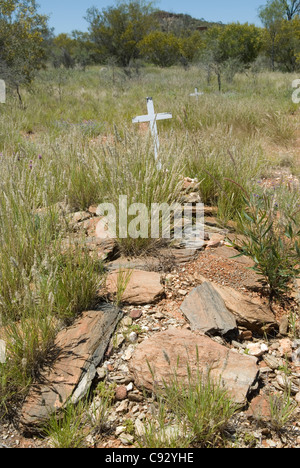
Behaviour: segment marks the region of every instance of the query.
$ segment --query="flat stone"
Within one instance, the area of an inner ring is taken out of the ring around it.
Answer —
[[[118,436],[125,432],[126,431],[126,427],[124,426],[118,426],[115,431],[115,435]]]
[[[96,215],[97,211],[97,207],[99,206],[96,205],[92,205],[88,208],[88,212],[93,215]]]
[[[134,437],[132,435],[124,433],[122,433],[119,437],[119,438],[123,445],[127,446],[131,446],[134,442]]]
[[[125,351],[123,355],[122,356],[122,360],[127,361],[129,361],[132,357],[134,350],[133,345],[130,345]]]
[[[266,354],[263,359],[264,359],[264,361],[269,368],[273,370],[277,370],[280,367],[284,365],[283,360],[279,359],[274,356],[270,354]]]
[[[263,395],[259,395],[253,399],[251,403],[249,408],[246,413],[248,417],[257,421],[262,421],[267,422],[271,421],[272,416],[271,411],[270,399]]]
[[[129,370],[134,375],[135,385],[139,388],[143,388],[150,392],[155,392],[156,385],[162,387],[164,382],[170,382],[175,372],[179,380],[188,384],[188,366],[193,376],[199,372],[205,375],[209,372],[212,379],[222,384],[228,391],[229,396],[237,403],[244,403],[250,388],[257,378],[259,371],[255,358],[237,353],[223,346],[206,336],[186,330],[171,329],[155,335],[138,345],[129,366]]]
[[[278,330],[278,325],[270,308],[262,303],[258,298],[251,298],[239,292],[232,288],[220,286],[217,284],[213,283],[215,288],[222,297],[227,308],[234,316],[238,325],[251,331],[262,335],[266,332],[274,330]]]
[[[85,246],[92,252],[96,255],[99,260],[104,261],[108,261],[117,257],[118,257],[118,246],[116,240],[108,238],[106,239],[100,239],[93,237],[88,237],[85,242]]]
[[[265,344],[261,343],[249,343],[247,346],[249,354],[249,355],[257,357],[261,357],[262,356],[266,353],[268,352],[268,348]]]
[[[191,291],[181,306],[181,310],[189,321],[193,330],[199,330],[210,335],[217,335],[215,334],[225,335],[231,332],[232,333],[237,334],[237,325],[234,316],[228,311],[222,298],[218,292],[210,282],[206,282]]]
[[[132,323],[132,318],[128,316],[125,316],[121,321],[120,323],[121,327],[129,327],[131,326],[133,322]]]
[[[280,335],[284,336],[288,335],[289,324],[289,320],[287,316],[283,316],[281,320],[280,319],[279,330]]]
[[[290,358],[292,355],[292,343],[290,339],[288,338],[284,338],[286,339],[281,339],[279,342],[279,348],[278,350],[281,357],[286,357]]]
[[[68,219],[72,225],[76,225],[76,224],[84,221],[90,218],[91,216],[92,215],[88,212],[84,211],[80,211],[78,212],[72,213],[68,215]]]
[[[108,304],[103,304],[99,310],[85,312],[75,321],[73,325],[59,332],[56,338],[54,346],[55,358],[51,366],[43,370],[38,383],[33,386],[26,399],[22,409],[21,422],[27,429],[39,427],[45,423],[55,411],[61,410],[70,399],[75,403],[87,392],[96,374],[96,369],[102,360],[112,335],[121,316],[120,310]]]
[[[293,294],[297,303],[300,304],[300,278],[296,278],[298,279],[294,279],[294,294]]]
[[[299,365],[300,367],[300,348],[296,350],[292,355],[292,361],[294,365],[298,367]]]
[[[156,256],[148,256],[136,258],[124,257],[120,257],[108,263],[107,267],[109,272],[113,272],[122,269],[131,269],[152,272],[165,271],[170,270],[175,267],[183,265],[196,259],[199,252],[196,248],[164,248],[159,250]]]
[[[112,346],[116,349],[117,349],[124,343],[125,339],[124,335],[122,333],[118,333],[112,340]]]
[[[127,257],[120,257],[108,263],[107,268],[109,272],[113,272],[125,269],[137,270],[146,271],[153,271],[157,272],[159,269],[160,262],[158,258],[154,257],[148,257],[133,258]]]
[[[213,255],[218,256],[235,261],[236,262],[246,266],[247,267],[252,267],[255,265],[253,261],[248,257],[244,256],[245,255],[237,257],[240,253],[239,251],[231,247],[224,246],[220,246],[213,251],[212,252]]]
[[[99,380],[103,380],[105,379],[107,375],[107,371],[106,368],[102,367],[99,367],[97,370],[97,376]]]
[[[128,407],[129,403],[128,400],[123,400],[116,409],[116,413],[124,413],[128,411]]]
[[[175,265],[183,265],[187,263],[191,262],[196,259],[198,254],[198,250],[194,248],[183,248],[179,249],[176,248],[172,249],[166,249],[161,251],[161,254],[166,256],[167,259],[169,257],[173,261]]]
[[[221,234],[215,233],[210,237],[210,239],[207,244],[207,248],[213,248],[211,249],[217,248],[223,245],[224,244],[225,236]]]
[[[178,291],[178,295],[179,294],[182,296],[187,296],[188,292],[187,290],[179,289]]]
[[[138,336],[136,332],[131,332],[128,337],[128,340],[132,343],[136,343],[138,340]]]
[[[131,311],[130,311],[129,315],[133,320],[137,320],[142,317],[143,313],[142,310],[135,309]]]
[[[128,396],[129,401],[139,403],[141,403],[144,399],[142,395],[133,393],[129,393]]]
[[[122,297],[122,304],[141,305],[155,303],[159,301],[164,295],[164,289],[161,283],[160,273],[136,270],[132,270],[130,278],[126,289]],[[106,283],[106,287],[109,298],[113,299],[116,293],[119,272],[113,272],[108,275]],[[131,270],[123,270],[125,273]]]
[[[249,330],[245,330],[247,331],[242,331],[240,336],[243,341],[251,341],[253,339],[253,335],[251,331]]]
[[[136,419],[135,424],[135,430],[136,434],[140,437],[142,437],[144,436],[146,432],[146,428],[144,424],[138,419]]]
[[[291,394],[292,395],[296,395],[299,391],[299,387],[292,382],[292,381],[288,379],[286,375],[278,374],[277,373],[276,380],[280,388],[284,390],[288,390]]]

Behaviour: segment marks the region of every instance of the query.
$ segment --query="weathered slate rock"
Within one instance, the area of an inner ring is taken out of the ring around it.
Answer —
[[[120,269],[133,269],[137,270],[157,272],[161,270],[171,270],[176,266],[185,264],[195,260],[199,252],[195,249],[177,248],[162,248],[156,256],[148,256],[135,258],[121,257],[108,263],[107,268],[109,272],[112,272]]]
[[[227,259],[232,260],[243,265],[244,265],[249,268],[253,267],[255,264],[250,258],[243,255],[244,256],[237,257],[235,257],[241,253],[237,250],[231,247],[225,246],[220,246],[213,251],[212,254],[216,256],[222,257]]]
[[[298,278],[296,279],[294,279],[294,286],[293,295],[297,303],[300,304],[300,279]]]
[[[128,269],[146,271],[151,271],[158,272],[160,263],[159,259],[155,257],[151,257],[147,256],[148,257],[129,258],[131,257],[121,257],[108,263],[107,268],[109,272],[113,272],[117,271],[121,269]]]
[[[224,301],[218,292],[210,282],[206,282],[191,291],[181,306],[181,310],[190,322],[193,330],[199,330],[210,335],[217,335],[215,334],[225,335],[229,333],[237,334],[237,326],[235,318],[228,310],[225,305]]]
[[[174,265],[183,265],[190,262],[194,261],[197,257],[198,253],[198,249],[194,248],[174,248],[170,249],[162,249],[160,253],[163,258],[170,259],[174,262]]]
[[[42,372],[40,382],[33,387],[25,401],[22,410],[21,423],[28,428],[38,427],[46,422],[52,413],[59,410],[71,399],[75,403],[80,399],[88,389],[96,374],[96,367],[100,364],[116,326],[121,316],[120,310],[106,303],[100,310],[84,312],[81,317],[76,320],[72,326],[59,332],[55,341],[54,349],[56,353],[56,358],[51,366]]]
[[[260,334],[273,330],[278,329],[278,325],[270,308],[262,303],[258,298],[251,298],[229,287],[224,287],[213,283],[214,287],[220,294],[227,308],[235,317],[238,325],[247,328],[247,329]]]
[[[262,422],[270,422],[272,417],[271,410],[270,398],[264,395],[259,395],[253,399],[249,408],[246,413],[249,418]]]
[[[122,298],[122,302],[125,304],[140,305],[154,303],[161,299],[164,294],[164,289],[161,283],[160,273],[137,270],[132,270],[130,278],[126,289]],[[109,298],[113,298],[117,290],[118,276],[120,272],[116,271],[108,275],[106,283],[106,287]],[[123,270],[125,272],[131,270]]]
[[[97,258],[103,261],[108,261],[115,258],[119,256],[119,251],[117,243],[115,239],[111,239],[109,238],[105,239],[91,238],[87,238],[85,242],[85,246],[92,252],[96,254]]]
[[[212,379],[223,384],[231,398],[238,403],[244,403],[250,388],[258,376],[258,369],[255,358],[237,353],[217,343],[208,337],[186,330],[170,329],[152,337],[138,345],[129,364],[129,370],[133,375],[137,386],[153,393],[157,385],[163,387],[163,383],[172,380],[175,371],[179,380],[188,383],[188,364],[192,374],[196,376],[197,370],[205,376],[209,372]]]

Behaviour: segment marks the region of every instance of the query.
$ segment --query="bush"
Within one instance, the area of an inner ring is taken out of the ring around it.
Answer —
[[[142,56],[152,63],[159,66],[164,67],[169,67],[175,64],[179,61],[181,53],[180,54],[181,45],[180,41],[174,34],[170,33],[169,34],[159,31],[155,31],[143,38],[143,40],[139,44],[139,48]]]

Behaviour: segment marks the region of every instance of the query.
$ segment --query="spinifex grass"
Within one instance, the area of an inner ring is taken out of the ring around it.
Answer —
[[[11,184],[10,190],[4,189],[0,196],[1,215],[0,220],[0,255],[1,271],[0,294],[0,313],[3,339],[6,343],[6,363],[1,366],[0,394],[5,396],[1,399],[0,406],[7,404],[6,400],[15,395],[20,396],[37,376],[50,351],[57,330],[61,325],[70,323],[76,315],[90,305],[95,296],[102,273],[99,265],[93,261],[82,248],[76,247],[67,249],[63,248],[62,241],[66,233],[64,226],[59,221],[59,215],[53,207],[42,212],[31,207]]]
[[[291,392],[289,387],[283,394],[278,394],[270,395],[269,399],[270,407],[270,411],[271,417],[270,424],[271,428],[278,432],[282,431],[283,429],[287,427],[292,420],[297,406],[296,402],[291,398]]]
[[[262,282],[267,287],[271,301],[275,298],[280,298],[289,291],[292,286],[292,280],[300,275],[300,230],[291,212],[282,212],[277,202],[275,202],[272,196],[265,194],[245,197],[245,208],[240,215],[240,227],[241,231],[244,235],[243,241],[237,246],[241,251],[241,255],[245,255],[250,257],[254,260],[255,264],[253,268],[262,278]]]
[[[81,401],[75,406],[71,403],[67,404],[67,405],[60,414],[53,414],[50,419],[49,423],[45,429],[45,433],[49,438],[49,444],[52,448],[69,449],[74,449],[87,448],[88,444],[86,439],[89,434],[87,423],[88,400]]]
[[[187,363],[187,380],[182,379],[176,369],[170,371],[170,378],[164,381],[161,386],[156,385],[155,390],[157,397],[157,420],[144,425],[144,432],[139,439],[139,445],[154,448],[161,448],[165,446],[171,448],[186,447],[190,446],[206,448],[220,445],[224,431],[229,421],[238,409],[238,405],[233,402],[229,396],[227,391],[220,382],[214,380],[209,371],[204,374],[199,370],[193,371]],[[155,373],[148,364],[154,380],[155,382]]]
[[[161,238],[157,239],[151,238],[151,208],[154,203],[161,204],[165,203],[171,204],[178,198],[183,182],[184,165],[181,147],[177,147],[172,143],[166,143],[166,147],[160,154],[163,170],[159,169],[154,157],[152,140],[137,135],[133,137],[125,129],[123,138],[119,137],[114,147],[106,147],[101,154],[96,154],[95,159],[98,169],[102,195],[102,200],[110,203],[115,207],[117,220],[119,220],[122,213],[122,205],[120,205],[120,196],[126,197],[126,205],[125,210],[130,207],[135,208],[133,213],[128,210],[127,224],[125,234],[120,232],[120,223],[117,223],[117,235],[120,248],[123,253],[129,255],[138,255],[154,249],[162,242]],[[144,233],[134,237],[130,233],[130,226],[131,222],[136,222],[138,232],[142,232],[141,222],[146,226]],[[141,213],[139,204],[143,204],[143,211]],[[136,218],[139,214],[140,220],[137,224]]]

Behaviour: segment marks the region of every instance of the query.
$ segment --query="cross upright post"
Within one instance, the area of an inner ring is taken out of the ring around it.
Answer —
[[[6,100],[6,88],[5,81],[0,79],[0,104],[5,104]]]
[[[154,110],[154,106],[153,99],[150,97],[147,98],[147,103],[148,115],[138,116],[131,121],[134,123],[139,123],[150,122],[150,130],[153,137],[154,143],[154,147],[155,159],[158,160],[158,154],[160,146],[159,142],[157,126],[157,121],[162,120],[171,119],[173,114],[168,113],[164,113],[156,114]]]

